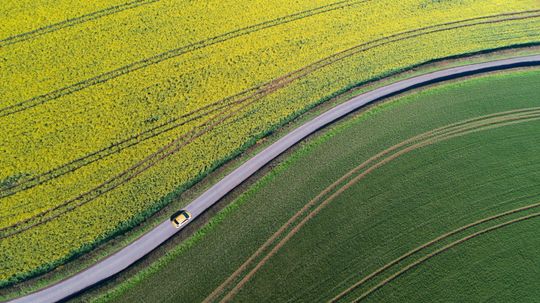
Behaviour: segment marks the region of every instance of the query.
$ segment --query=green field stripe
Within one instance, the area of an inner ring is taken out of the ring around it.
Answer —
[[[0,47],[4,47],[10,45],[35,38],[43,35],[90,21],[106,16],[141,6],[159,1],[161,0],[138,0],[110,7],[94,12],[74,18],[66,20],[39,28],[34,30],[11,36],[7,38],[0,40]]]
[[[507,226],[527,220],[539,217],[540,215],[540,211],[526,216],[521,217],[487,228],[455,241],[439,249],[434,252],[427,255],[402,269],[383,281],[378,284],[369,290],[353,301],[356,303],[361,301],[377,290],[383,287],[392,281],[405,273],[411,269],[416,267],[426,261],[460,244],[477,237],[482,235],[502,228]]]
[[[239,29],[191,44],[167,51],[151,57],[140,60],[116,69],[62,88],[32,98],[0,109],[0,117],[4,117],[39,105],[82,90],[95,85],[106,82],[110,80],[135,71],[145,68],[190,52],[210,46],[255,32],[276,26],[288,23],[308,17],[313,16],[346,7],[366,2],[372,0],[346,0],[293,14]]]

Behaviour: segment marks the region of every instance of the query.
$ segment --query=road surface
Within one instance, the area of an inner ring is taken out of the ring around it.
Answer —
[[[415,77],[397,82],[360,95],[325,112],[297,128],[262,151],[229,174],[185,207],[195,218],[216,203],[228,193],[239,185],[268,163],[285,151],[319,129],[372,102],[418,87],[455,78],[492,71],[518,67],[540,65],[540,55],[534,55],[451,68]],[[65,299],[122,271],[146,255],[182,229],[173,228],[171,223],[167,220],[121,250],[85,270],[74,275],[49,287],[23,297],[10,301],[19,303],[26,302],[32,303],[45,302],[55,302]]]

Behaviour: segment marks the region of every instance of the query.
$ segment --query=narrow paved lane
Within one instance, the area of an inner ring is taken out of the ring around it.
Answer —
[[[470,65],[443,70],[397,82],[360,95],[327,111],[302,125],[265,149],[236,169],[184,208],[193,214],[193,219],[197,217],[265,165],[285,151],[319,129],[372,102],[418,87],[455,78],[492,71],[519,67],[540,65],[540,55],[534,55]],[[171,223],[167,220],[126,247],[87,269],[69,278],[51,286],[10,302],[55,302],[69,297],[120,272],[153,250],[180,230],[173,227]]]

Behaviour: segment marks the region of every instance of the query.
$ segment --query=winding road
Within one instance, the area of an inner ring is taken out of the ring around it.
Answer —
[[[415,88],[442,81],[485,72],[521,67],[540,65],[540,55],[533,55],[469,65],[442,70],[400,81],[371,91],[360,95],[327,111],[298,127],[262,151],[229,174],[185,207],[193,216],[193,220],[260,169],[285,151],[321,128],[347,115],[372,102]],[[56,302],[70,297],[89,287],[109,278],[125,269],[146,255],[182,229],[175,229],[167,219],[156,227],[116,253],[97,263],[87,269],[51,286],[20,298],[10,301],[14,303],[31,302]]]

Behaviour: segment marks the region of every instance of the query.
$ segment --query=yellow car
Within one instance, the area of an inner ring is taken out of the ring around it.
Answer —
[[[184,225],[191,219],[192,215],[188,212],[184,210],[180,210],[172,215],[170,219],[172,221],[171,222],[175,228],[179,228]]]

